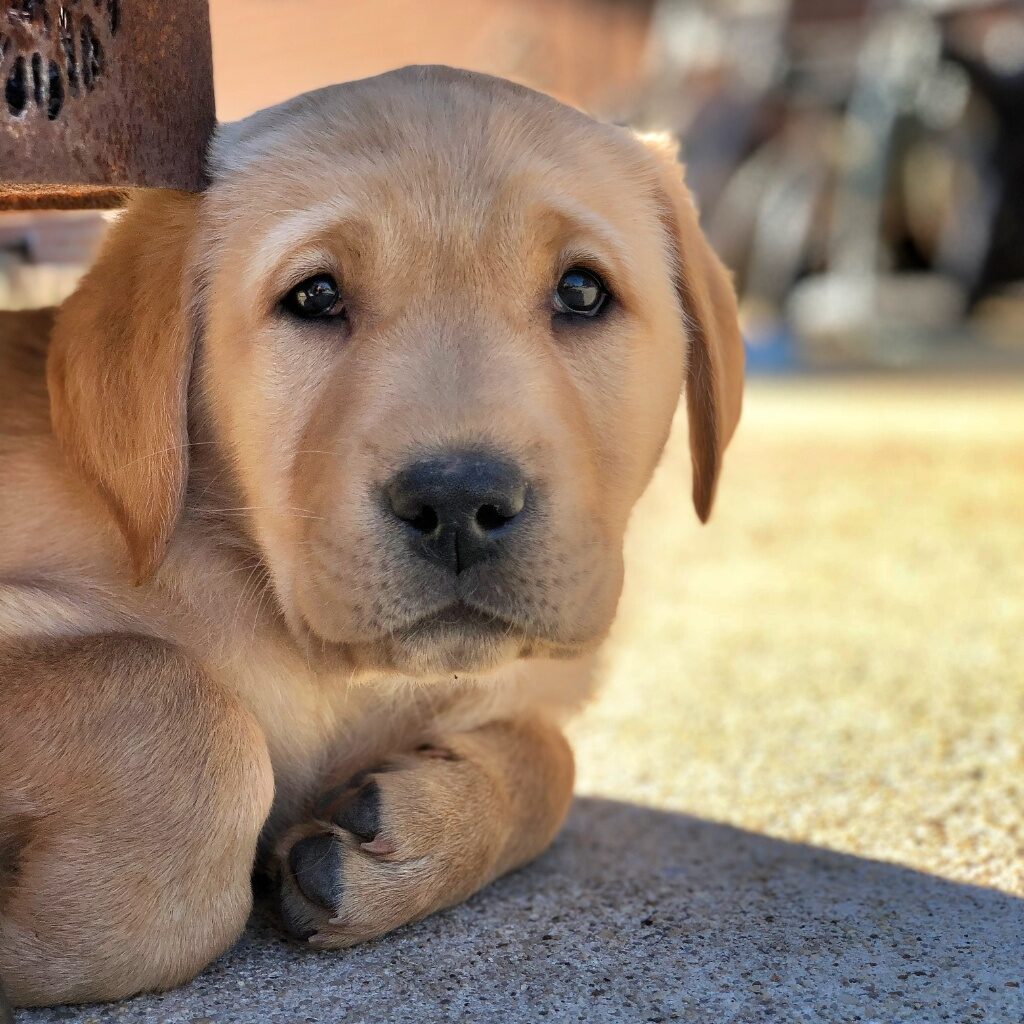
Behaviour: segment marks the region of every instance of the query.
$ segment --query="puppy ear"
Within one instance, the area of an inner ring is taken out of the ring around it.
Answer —
[[[737,426],[741,412],[745,356],[739,324],[736,296],[730,275],[711,248],[700,227],[697,212],[683,178],[683,169],[676,159],[677,143],[669,135],[657,134],[639,136],[655,159],[663,219],[672,244],[677,287],[689,344],[686,380],[686,392],[693,477],[693,502],[701,522],[706,522],[711,512],[724,452]]]
[[[47,371],[53,429],[65,456],[105,501],[125,539],[136,582],[140,583],[159,566],[183,505],[188,465],[186,403],[195,333],[190,321],[188,256],[199,200],[196,195],[155,191],[135,199],[111,231],[95,264],[58,312],[49,351]]]

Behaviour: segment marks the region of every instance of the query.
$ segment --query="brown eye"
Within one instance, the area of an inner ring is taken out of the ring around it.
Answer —
[[[557,313],[593,317],[601,311],[608,297],[608,293],[600,279],[593,273],[585,269],[576,267],[563,274],[556,288],[553,298],[554,309]]]
[[[318,274],[301,282],[290,290],[281,301],[281,306],[286,312],[303,319],[321,319],[332,318],[344,314],[344,309],[338,284],[330,274]]]

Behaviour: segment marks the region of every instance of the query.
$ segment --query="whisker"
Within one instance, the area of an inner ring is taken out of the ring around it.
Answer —
[[[199,506],[191,506],[188,511],[197,515],[240,515],[247,512],[264,511],[277,515],[318,520],[323,521],[325,517],[317,515],[309,510],[297,507],[261,506],[245,506],[214,508]]]
[[[231,618],[231,633],[234,634],[240,623],[243,607],[251,601],[265,580],[260,580],[260,573],[266,574],[266,569],[261,560],[257,558],[245,581],[242,586],[238,600]],[[250,594],[250,584],[253,588]]]
[[[131,460],[120,465],[117,469],[124,469],[157,456],[202,445],[210,445],[218,443],[214,441],[207,441],[205,442],[188,442],[163,448]]]

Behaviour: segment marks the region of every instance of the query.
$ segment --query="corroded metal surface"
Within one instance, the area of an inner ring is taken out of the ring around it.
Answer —
[[[207,0],[0,0],[0,208],[95,206],[117,206],[128,186],[163,187],[187,190],[201,189],[204,150],[215,120]]]

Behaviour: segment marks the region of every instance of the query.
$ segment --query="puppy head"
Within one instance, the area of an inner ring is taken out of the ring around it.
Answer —
[[[669,146],[592,120],[541,95],[499,80],[450,70],[414,68],[312,93],[222,129],[212,152],[212,188],[200,199],[164,194],[135,204],[58,320],[50,370],[55,429],[75,464],[104,495],[124,533],[139,577],[154,571],[181,513],[187,478],[186,398],[190,381],[247,515],[242,524],[270,570],[280,607],[295,635],[370,667],[423,675],[486,670],[521,656],[572,656],[599,641],[611,622],[621,586],[623,530],[664,446],[681,386],[687,389],[696,512],[705,520],[710,511],[723,451],[739,417],[743,357],[731,283],[705,242]]]

